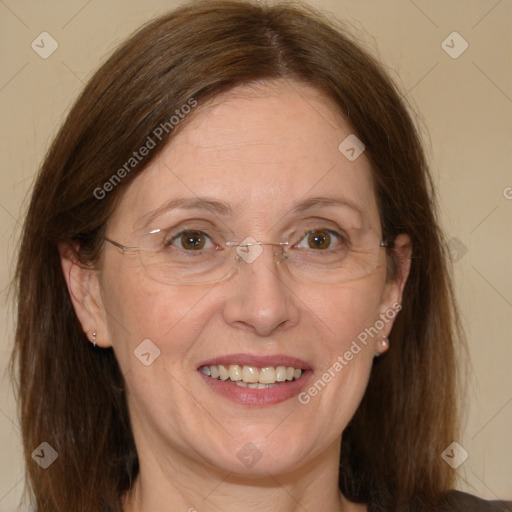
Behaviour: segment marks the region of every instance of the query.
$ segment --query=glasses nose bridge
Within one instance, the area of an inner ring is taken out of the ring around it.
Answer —
[[[228,245],[234,245],[235,253],[234,261],[238,263],[246,263],[250,264],[256,261],[262,254],[264,250],[264,246],[272,246],[274,261],[278,264],[286,259],[286,250],[289,245],[289,242],[273,242],[257,241],[251,238],[249,238],[240,243],[232,243]]]

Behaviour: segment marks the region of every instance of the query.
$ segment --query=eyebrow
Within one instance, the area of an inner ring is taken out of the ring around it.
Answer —
[[[329,196],[327,197],[321,196],[319,197],[312,197],[307,199],[294,202],[292,209],[293,212],[298,213],[302,213],[312,209],[320,207],[339,206],[348,207],[363,216],[363,212],[360,206],[347,198],[340,196]]]
[[[161,206],[143,215],[138,221],[145,227],[160,215],[166,212],[174,209],[195,210],[206,210],[219,215],[226,216],[232,214],[232,210],[229,204],[207,197],[192,197],[188,198],[175,198],[168,201]]]
[[[166,212],[174,209],[195,210],[205,210],[221,216],[231,216],[233,212],[232,208],[228,203],[207,197],[195,197],[185,198],[173,198],[161,206],[143,215],[139,221],[144,228],[160,215]],[[313,209],[321,207],[337,206],[347,207],[353,210],[362,216],[363,214],[362,209],[354,202],[342,196],[330,196],[330,197],[319,196],[296,201],[292,204],[291,213],[303,213]]]

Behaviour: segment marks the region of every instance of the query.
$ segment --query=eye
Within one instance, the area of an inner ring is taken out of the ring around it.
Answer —
[[[210,248],[213,246],[211,239],[206,233],[199,231],[186,230],[179,233],[166,242],[166,246],[175,245],[177,248],[188,251],[197,251]]]
[[[297,245],[300,248],[320,250],[332,249],[335,244],[343,240],[341,235],[333,231],[324,229],[318,229],[306,233]]]

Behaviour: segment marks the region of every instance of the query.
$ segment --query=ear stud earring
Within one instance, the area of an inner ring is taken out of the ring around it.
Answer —
[[[376,357],[379,357],[389,349],[389,339],[387,336],[383,336],[382,338],[378,343],[380,347],[380,350],[377,352]]]

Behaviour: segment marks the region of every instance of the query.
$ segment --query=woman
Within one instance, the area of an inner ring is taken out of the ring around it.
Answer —
[[[342,33],[308,8],[230,1],[191,3],[153,22],[132,36],[95,74],[76,103],[52,145],[38,177],[25,224],[17,271],[18,307],[15,360],[18,366],[20,405],[28,475],[38,511],[295,510],[363,511],[392,510],[507,510],[505,503],[493,504],[451,490],[455,473],[440,455],[457,437],[456,351],[460,334],[441,236],[436,220],[432,185],[416,130],[398,93],[377,63]]]

